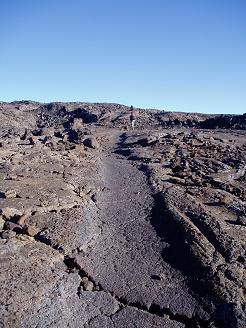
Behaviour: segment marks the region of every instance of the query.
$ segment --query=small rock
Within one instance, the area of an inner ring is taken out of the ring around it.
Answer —
[[[35,136],[33,136],[29,138],[31,144],[36,144],[34,145],[41,144],[44,142],[44,138],[46,137]]]
[[[0,198],[6,198],[5,193],[4,192],[0,192]]]
[[[98,149],[99,148],[99,144],[95,137],[88,137],[90,138],[86,138],[83,142],[83,144],[87,147],[95,149]]]
[[[86,286],[89,281],[88,277],[84,276],[85,277],[82,277],[81,281],[83,286],[85,287],[85,284]]]
[[[91,197],[91,200],[96,203],[97,201],[97,194],[95,193],[93,193]]]
[[[5,219],[4,221],[2,217],[0,217],[0,230],[2,230],[5,224]]]
[[[191,145],[194,146],[202,146],[203,144],[202,140],[198,139],[194,139],[191,141]]]
[[[11,230],[5,230],[7,231],[2,231],[0,234],[1,238],[4,239],[8,239],[12,238],[16,236],[16,232]]]
[[[226,205],[231,203],[231,199],[228,195],[224,194],[222,196],[221,194],[218,198],[218,202],[222,205]]]
[[[22,129],[24,130],[20,130],[19,134],[20,140],[25,140],[27,136],[27,129]]]
[[[6,229],[12,230],[17,232],[21,232],[22,230],[22,226],[20,226],[20,225],[10,221],[6,221],[4,227]]]
[[[239,224],[243,226],[246,226],[246,216],[239,216],[237,219],[237,224]]]
[[[85,193],[81,190],[79,190],[78,193],[79,197],[83,198],[85,195]]]
[[[27,226],[25,231],[27,235],[33,237],[39,233],[39,231],[36,227],[32,226]]]
[[[41,136],[54,136],[54,128],[52,127],[48,127],[50,128],[42,128],[41,132]]]
[[[17,175],[13,174],[11,175],[9,175],[9,180],[15,180],[19,177]]]
[[[21,164],[21,160],[18,158],[11,158],[11,164],[13,165],[17,165]]]
[[[82,192],[83,190],[84,194],[88,194],[91,193],[92,189],[90,188],[93,188],[88,185],[86,185],[82,187]]]
[[[161,280],[161,279],[160,275],[153,274],[152,276],[151,274],[151,278],[154,280]]]
[[[34,241],[34,238],[30,236],[26,235],[18,234],[20,235],[18,235],[15,237],[21,241],[27,242],[30,241]]]
[[[63,245],[59,244],[58,245],[57,243],[56,248],[60,253],[65,255],[65,249]]]
[[[89,291],[93,291],[94,287],[94,284],[90,281],[88,277],[84,276],[83,278],[82,276],[81,283],[82,285],[84,290]]]
[[[94,284],[90,281],[89,280],[86,286],[85,285],[85,290],[88,291],[93,291],[94,287]]]
[[[21,215],[17,222],[19,225],[23,226],[28,217],[26,214],[22,214],[24,215]]]
[[[185,180],[177,177],[171,177],[167,180],[170,182],[176,184],[181,184],[185,185]]]
[[[83,122],[82,118],[74,118],[74,119],[70,126],[71,129],[76,131],[80,131],[83,127]]]
[[[12,190],[9,190],[5,192],[5,197],[8,198],[16,198],[17,196],[17,195],[16,191]]]
[[[155,144],[158,140],[159,139],[155,136],[147,136],[149,137],[139,139],[137,142],[139,144],[143,147],[145,147]]]
[[[165,280],[166,278],[166,277],[165,273],[160,273],[160,275],[159,275],[161,279],[161,280]]]

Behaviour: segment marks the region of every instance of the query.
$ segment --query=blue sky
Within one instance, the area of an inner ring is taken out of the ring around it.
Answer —
[[[169,110],[214,113],[246,113],[246,0],[240,0],[39,0],[0,0],[0,101],[8,101],[30,99],[43,102],[62,101],[115,102],[147,108],[157,108]]]

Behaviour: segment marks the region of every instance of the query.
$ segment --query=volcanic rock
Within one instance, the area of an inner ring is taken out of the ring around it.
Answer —
[[[96,138],[94,137],[91,137],[84,139],[83,144],[88,147],[90,148],[97,149],[99,148],[99,144]]]
[[[136,130],[130,130],[128,106],[113,104],[65,103],[43,104],[27,101],[0,104],[0,178],[2,183],[0,197],[0,230],[1,292],[0,327],[110,327],[145,327],[215,327],[241,328],[245,326],[244,300],[245,280],[245,179],[246,153],[244,115],[234,115],[222,116],[137,109]]]
[[[4,230],[6,231],[1,231],[0,234],[2,239],[8,239],[12,238],[16,236],[16,232],[12,230]]]
[[[237,223],[243,226],[246,226],[246,216],[239,216],[237,219]]]
[[[3,220],[3,219],[0,215],[0,230],[3,230],[3,228],[5,224],[5,220]]]

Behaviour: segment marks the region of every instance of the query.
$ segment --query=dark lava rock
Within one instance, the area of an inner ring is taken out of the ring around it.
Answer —
[[[20,225],[10,221],[6,221],[4,227],[6,229],[12,230],[16,232],[20,232],[19,233],[22,231],[23,227]]]
[[[97,149],[99,148],[99,144],[96,138],[94,137],[88,137],[90,138],[86,138],[83,142],[84,145],[90,148]]]
[[[246,226],[246,216],[239,216],[237,219],[237,224],[239,224],[245,226]]]
[[[12,238],[16,236],[16,232],[11,230],[8,230],[0,232],[0,235],[2,239],[8,239]]]
[[[217,116],[213,118],[209,118],[204,121],[200,123],[200,128],[207,129],[235,129],[246,130],[246,113],[242,115],[223,115]]]

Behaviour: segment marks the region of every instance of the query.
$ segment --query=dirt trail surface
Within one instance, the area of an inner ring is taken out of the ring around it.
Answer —
[[[106,154],[102,157],[103,169],[103,174],[106,190],[98,199],[99,215],[101,222],[101,234],[85,253],[81,260],[81,266],[85,267],[90,276],[101,285],[104,290],[112,292],[125,303],[135,305],[140,308],[156,312],[160,315],[165,312],[173,315],[177,314],[184,317],[182,321],[190,323],[188,319],[201,316],[206,320],[206,313],[200,305],[188,287],[184,277],[179,271],[171,267],[169,263],[165,262],[162,257],[162,250],[170,245],[158,236],[151,222],[162,218],[154,217],[158,213],[154,213],[155,203],[151,189],[143,172],[139,170],[131,163],[117,153],[121,139],[117,135],[111,139],[112,148],[108,147]]]

